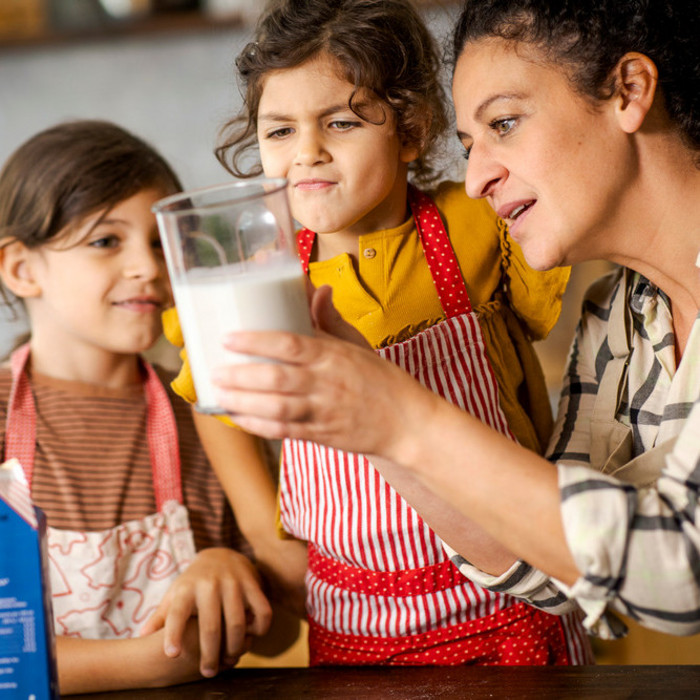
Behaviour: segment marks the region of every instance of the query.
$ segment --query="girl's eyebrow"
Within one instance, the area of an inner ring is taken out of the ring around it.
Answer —
[[[93,228],[105,224],[109,225],[118,224],[125,224],[129,222],[125,219],[115,218],[104,217],[106,218],[101,218],[94,224]]]
[[[285,122],[290,121],[294,121],[294,117],[281,113],[270,112],[258,115],[258,120],[263,121]],[[329,106],[319,113],[318,117],[323,118],[335,113],[349,109],[348,103],[343,103],[341,104]],[[362,104],[358,104],[357,107],[362,107]]]

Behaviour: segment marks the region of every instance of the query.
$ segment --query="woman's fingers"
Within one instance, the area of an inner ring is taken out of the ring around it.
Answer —
[[[273,359],[274,363],[240,364],[219,368],[214,379],[219,388],[218,399],[222,408],[231,413],[235,422],[243,429],[271,439],[289,437],[310,440],[334,447],[372,454],[380,445],[387,446],[393,437],[401,431],[407,410],[402,399],[411,392],[424,390],[407,374],[366,348],[321,333],[315,337],[273,332],[231,334],[226,346],[231,350]]]
[[[321,351],[313,337],[288,332],[276,331],[240,331],[235,333],[228,334],[224,339],[224,346],[231,351],[294,364],[311,362]]]

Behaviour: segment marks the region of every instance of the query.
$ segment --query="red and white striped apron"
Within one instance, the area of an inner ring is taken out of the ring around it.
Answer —
[[[309,566],[307,576],[310,664],[549,664],[587,663],[591,661],[586,635],[576,621],[548,615],[509,596],[485,590],[463,577],[449,560],[437,536],[362,455],[330,449],[310,442],[286,440],[283,446],[280,489],[280,515],[283,526],[292,535],[309,543]],[[512,438],[498,399],[498,387],[486,354],[477,315],[473,312],[462,275],[437,207],[428,196],[412,188],[408,197],[426,258],[447,320],[405,341],[377,351],[380,355],[402,367],[425,386]],[[315,234],[305,229],[299,233],[299,252],[306,273]]]
[[[183,503],[179,451],[175,418],[166,391],[152,367],[144,362],[147,375],[145,386],[148,408],[146,429],[150,452],[157,512],[146,517],[125,522],[107,530],[86,532],[48,528],[48,555],[54,622],[57,635],[89,639],[130,638],[138,635],[141,627],[158,605],[172,583],[194,558],[196,553],[187,510]],[[36,448],[36,407],[25,368],[29,355],[29,345],[24,345],[13,353],[11,360],[13,383],[8,405],[5,441],[5,459],[17,458],[21,464],[30,489]]]

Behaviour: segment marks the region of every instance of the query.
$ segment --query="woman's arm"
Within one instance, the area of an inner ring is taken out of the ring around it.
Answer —
[[[221,405],[235,414],[239,426],[270,438],[291,437],[310,440],[384,459],[400,468],[388,477],[399,492],[424,489],[455,511],[437,532],[447,543],[457,543],[472,526],[465,513],[508,550],[563,581],[572,583],[580,576],[566,544],[560,513],[556,470],[547,461],[506,438],[429,391],[397,367],[361,347],[321,334],[313,339],[286,333],[258,333],[233,334],[226,345],[230,350],[269,357],[279,362],[221,368],[218,374]],[[408,481],[400,484],[402,470],[408,473]],[[378,469],[388,467],[377,460]]]

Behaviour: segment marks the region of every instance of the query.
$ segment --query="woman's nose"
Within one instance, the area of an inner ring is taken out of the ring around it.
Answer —
[[[470,149],[465,179],[465,186],[468,196],[474,199],[482,198],[491,195],[500,182],[506,178],[508,173],[507,169],[497,160],[492,155],[486,148],[474,143]]]

